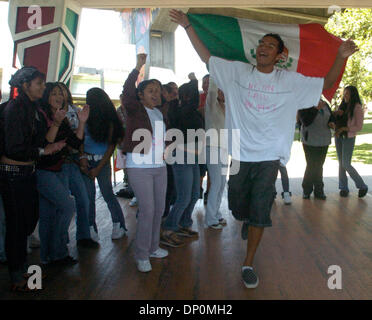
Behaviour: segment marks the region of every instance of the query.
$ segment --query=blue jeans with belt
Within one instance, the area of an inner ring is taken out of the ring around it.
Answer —
[[[348,179],[346,173],[347,172],[354,181],[355,184],[358,189],[363,189],[368,188],[361,177],[356,170],[351,164],[351,161],[355,143],[355,137],[351,138],[346,138],[342,137],[338,138],[336,136],[335,141],[336,149],[338,157],[339,165],[339,189],[342,190],[349,191],[348,184]]]
[[[75,205],[69,189],[68,179],[62,171],[58,172],[43,170],[37,170],[37,186],[39,193],[39,212],[40,216],[39,221],[40,249],[40,257],[43,264],[64,258],[69,255],[68,247],[67,245],[69,241],[68,231],[73,214],[75,211]]]
[[[89,202],[88,193],[82,175],[78,166],[74,163],[63,163],[62,170],[68,180],[69,186],[71,193],[74,197],[76,206],[76,240],[86,239],[90,239],[89,220]]]
[[[127,230],[126,227],[123,212],[119,203],[116,197],[113,192],[111,177],[111,167],[109,162],[107,162],[102,169],[97,177],[98,184],[103,197],[106,203],[111,214],[112,222],[115,223],[120,223],[120,226]],[[89,225],[94,227],[95,231],[98,232],[96,221],[96,207],[95,205],[96,197],[95,178],[94,180],[84,175],[83,178],[87,189],[89,201]],[[101,161],[89,160],[89,169],[96,168]]]

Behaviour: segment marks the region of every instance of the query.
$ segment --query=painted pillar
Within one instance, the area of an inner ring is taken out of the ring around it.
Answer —
[[[70,0],[35,0],[9,0],[9,6],[8,23],[14,42],[13,67],[32,66],[36,67],[47,76],[47,81],[60,81],[66,83],[69,87],[73,71],[73,66],[81,11],[81,7],[77,2]],[[16,65],[16,60],[17,56],[21,65]]]
[[[140,8],[137,9],[124,9],[121,13],[122,22],[124,35],[125,39],[128,44],[134,44],[136,47],[136,54],[141,53],[145,53],[149,55],[147,59],[147,63],[142,69],[138,78],[138,82],[148,78],[150,62],[150,30],[152,22],[156,17],[160,9]]]

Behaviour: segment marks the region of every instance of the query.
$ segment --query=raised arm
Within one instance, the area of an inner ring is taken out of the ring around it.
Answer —
[[[137,63],[135,68],[129,75],[123,86],[122,98],[121,100],[128,112],[131,112],[132,110],[137,108],[140,103],[137,98],[136,91],[136,82],[140,71],[142,67],[146,62],[146,59],[147,55],[145,54],[138,54],[137,57]]]
[[[208,63],[211,56],[210,52],[200,39],[198,35],[196,33],[193,27],[190,23],[188,18],[186,14],[181,11],[173,9],[171,9],[169,15],[172,21],[178,24],[184,28],[194,48],[203,62]]]
[[[212,109],[216,106],[217,102],[217,98],[218,90],[217,86],[214,81],[213,78],[210,77],[209,82],[208,92],[206,100],[206,109],[208,106],[208,108]]]
[[[332,88],[333,85],[336,81],[342,69],[345,62],[345,59],[352,55],[354,53],[359,50],[357,46],[355,44],[351,39],[347,39],[349,40],[343,42],[340,46],[335,60],[333,65],[328,73],[324,79],[324,84],[323,89],[326,90]]]

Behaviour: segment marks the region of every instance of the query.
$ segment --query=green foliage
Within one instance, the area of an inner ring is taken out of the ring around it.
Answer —
[[[359,51],[349,58],[342,80],[341,87],[348,85],[353,85],[357,87],[364,104],[372,100],[372,9],[364,9],[356,8],[354,9],[346,9],[342,12],[336,12],[328,21],[325,27],[327,31],[335,35],[344,39],[352,38],[359,48]],[[339,90],[332,104],[338,104],[340,101],[340,96],[341,90]]]
[[[364,143],[360,145],[356,145],[354,148],[352,160],[354,162],[360,162],[366,164],[372,164],[372,144]],[[335,146],[330,146],[328,150],[327,156],[334,160],[338,160],[337,154]]]

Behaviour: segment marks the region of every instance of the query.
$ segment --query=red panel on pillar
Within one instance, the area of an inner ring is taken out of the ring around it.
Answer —
[[[28,7],[18,7],[17,9],[17,13],[16,28],[15,33],[21,33],[19,32],[29,31],[30,29],[28,26],[28,22],[29,18],[35,15],[35,12],[28,13]],[[41,7],[42,14],[41,19],[41,25],[43,26],[51,24],[54,22],[55,8],[56,7]]]
[[[23,66],[33,66],[37,68],[37,69],[47,75],[49,58],[50,52],[50,42],[46,42],[38,45],[26,48],[24,52]]]

